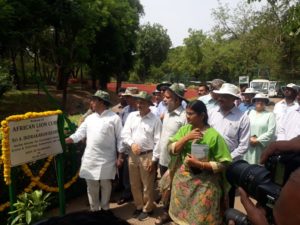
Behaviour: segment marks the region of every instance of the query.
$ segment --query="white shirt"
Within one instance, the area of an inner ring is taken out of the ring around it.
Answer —
[[[114,179],[116,172],[116,157],[117,149],[120,149],[120,145],[122,125],[120,117],[116,114],[110,110],[106,110],[100,115],[95,112],[87,117],[74,134],[69,137],[76,143],[86,137],[86,147],[82,159],[80,171],[80,177],[87,179],[95,180],[110,179]]]
[[[282,100],[275,104],[273,112],[275,114],[276,120],[276,128],[277,126],[276,132],[277,130],[276,134],[277,134],[279,129],[282,125],[282,123],[285,119],[286,115],[291,111],[297,110],[299,106],[299,104],[295,101],[292,103],[288,105],[285,100],[284,98],[283,100]]]
[[[208,112],[214,108],[217,107],[219,107],[217,101],[213,99],[210,93],[209,94],[202,96],[199,97],[198,100],[202,101],[206,106]]]
[[[235,105],[228,114],[224,115],[220,108],[216,108],[212,109],[209,113],[209,119],[208,123],[214,128],[222,135],[231,151],[231,155],[234,160],[240,159],[245,154],[247,150],[249,145],[250,135],[250,121],[247,115],[239,110]]]
[[[285,117],[281,125],[278,129],[277,137],[277,141],[282,140],[290,140],[300,135],[300,107],[296,110],[290,111]]]
[[[136,111],[129,114],[125,123],[121,136],[124,144],[130,147],[134,143],[138,144],[141,148],[141,152],[146,151],[153,150],[153,156],[152,160],[155,160],[159,158],[158,144],[161,132],[162,125],[160,119],[156,116],[150,111],[148,114],[143,117],[140,116],[140,112]]]
[[[175,111],[165,113],[165,115],[163,121],[161,136],[159,142],[159,149],[160,153],[159,158],[159,164],[163,166],[168,167],[168,165],[170,161],[170,156],[168,151],[167,148],[169,142],[169,138],[176,133],[179,129],[179,128],[187,123],[185,109],[181,106],[174,110]]]
[[[122,121],[122,122],[123,127],[125,123],[129,114],[132,112],[136,111],[137,109],[134,108],[129,105],[125,106],[121,112],[119,113],[121,114],[119,114]]]

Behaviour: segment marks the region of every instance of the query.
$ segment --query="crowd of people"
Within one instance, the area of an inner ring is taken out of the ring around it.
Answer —
[[[208,84],[201,84],[198,88],[198,95],[192,101],[188,101],[184,96],[186,89],[184,84],[164,82],[156,86],[156,90],[151,94],[133,87],[119,90],[118,95],[121,102],[112,108],[109,93],[99,90],[91,97],[89,111],[85,114],[77,131],[65,140],[67,144],[74,143],[86,139],[86,146],[82,159],[80,170],[80,177],[85,179],[87,184],[87,194],[91,211],[109,210],[109,201],[112,191],[112,182],[118,173],[123,185],[123,192],[117,203],[121,205],[133,200],[135,207],[132,217],[140,221],[146,220],[156,210],[154,193],[158,172],[160,177],[159,183],[163,205],[163,214],[155,220],[155,225],[161,225],[172,221],[177,224],[183,225],[194,224],[222,224],[224,212],[228,207],[234,207],[236,189],[228,183],[224,174],[228,165],[233,161],[243,159],[252,164],[259,164],[262,155],[264,162],[266,154],[286,148],[285,142],[296,139],[300,133],[300,87],[294,84],[288,84],[284,89],[284,99],[275,104],[273,112],[268,110],[269,98],[262,93],[257,93],[253,88],[247,88],[241,92],[240,88],[233,84],[227,83],[220,79],[215,79]],[[256,210],[244,191],[239,189],[242,201],[247,211],[252,212]],[[280,221],[281,217],[280,213],[274,217]],[[299,176],[294,175],[292,179],[297,180]],[[253,224],[266,224],[253,222]]]

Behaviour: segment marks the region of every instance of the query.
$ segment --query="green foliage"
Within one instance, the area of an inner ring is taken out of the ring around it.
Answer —
[[[11,89],[13,86],[13,84],[8,72],[9,71],[5,70],[7,69],[0,66],[0,97],[7,91]]]
[[[138,35],[136,53],[135,71],[139,76],[142,81],[145,81],[149,76],[153,76],[150,70],[152,66],[158,67],[166,60],[169,49],[172,43],[168,35],[166,30],[159,24],[153,24],[147,23],[149,24],[142,25],[139,30]]]
[[[50,193],[44,194],[44,196],[42,190],[36,190],[31,193],[27,193],[21,194],[18,198],[16,203],[14,203],[15,210],[9,212],[9,214],[11,214],[9,221],[12,221],[8,224],[13,225],[28,225],[38,221],[43,218],[45,210],[50,203],[49,204],[49,199]]]

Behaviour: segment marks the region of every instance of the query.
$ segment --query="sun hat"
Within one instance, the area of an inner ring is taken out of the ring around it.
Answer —
[[[287,84],[285,88],[290,88],[296,91],[297,93],[299,90],[299,86],[293,83],[288,83],[290,84]]]
[[[148,101],[151,105],[153,105],[152,98],[152,96],[145,91],[141,91],[137,94],[133,95],[134,98],[140,99]]]
[[[186,91],[185,85],[181,83],[173,83],[170,87],[166,88],[169,90],[175,94],[175,95],[181,99],[186,101],[189,102],[184,98],[184,94]]]
[[[101,90],[99,90],[91,97],[95,97],[99,98],[104,101],[110,103],[108,104],[112,104],[110,100],[110,96],[109,93],[106,92]]]
[[[238,87],[232,84],[228,83],[224,83],[219,90],[215,90],[213,91],[214,93],[222,95],[226,94],[231,95],[237,98],[239,98],[239,95],[240,91]]]
[[[252,103],[256,103],[254,102],[258,99],[263,99],[266,103],[267,104],[268,104],[270,100],[269,99],[265,94],[261,93],[257,93],[254,97],[253,99],[252,97]]]
[[[137,87],[127,87],[124,93],[122,93],[122,96],[131,96],[135,95],[139,93],[139,91]]]
[[[253,88],[246,88],[244,92],[241,93],[242,95],[247,94],[254,94],[252,95],[257,94],[257,91]]]
[[[158,91],[161,91],[161,88],[166,87],[168,87],[172,85],[172,83],[168,81],[163,81],[163,82],[157,85],[156,88]]]

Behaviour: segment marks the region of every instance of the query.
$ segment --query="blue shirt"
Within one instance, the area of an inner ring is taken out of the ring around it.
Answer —
[[[255,109],[255,105],[253,104],[240,103],[238,107],[240,110],[240,111],[245,112],[250,110]]]

